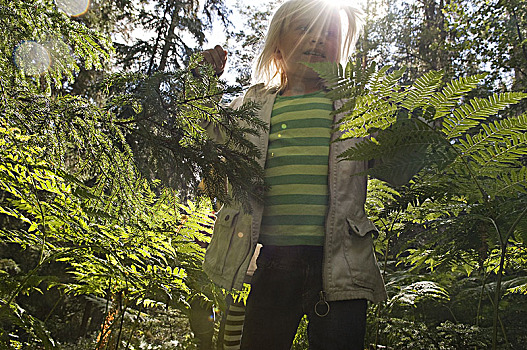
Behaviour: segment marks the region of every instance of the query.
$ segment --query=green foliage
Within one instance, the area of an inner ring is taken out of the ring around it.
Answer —
[[[293,350],[301,350],[308,349],[309,347],[308,336],[307,331],[308,321],[306,316],[304,316],[301,320],[291,348]]]
[[[95,348],[105,341],[108,347],[167,347],[179,341],[179,347],[195,348],[185,319],[191,299],[209,301],[222,296],[201,272],[202,244],[208,237],[212,220],[207,202],[194,199],[198,181],[203,179],[205,192],[212,197],[244,201],[259,194],[261,170],[254,166],[255,149],[243,139],[263,127],[253,117],[254,105],[235,112],[218,103],[222,94],[237,93],[233,88],[219,88],[209,69],[198,79],[184,68],[195,49],[187,38],[204,43],[203,31],[216,15],[227,24],[225,3],[213,0],[200,7],[199,2],[163,1],[159,2],[93,1],[89,14],[72,19],[58,10],[53,1],[0,1],[0,21],[4,34],[0,40],[0,265],[0,343],[7,348],[56,348],[62,342],[93,332],[70,348]],[[526,117],[508,106],[521,100],[525,94],[506,92],[512,87],[525,91],[524,0],[492,3],[468,1],[420,1],[394,6],[393,2],[370,0],[366,11],[370,15],[355,63],[317,67],[332,89],[330,98],[346,100],[338,111],[349,115],[341,126],[344,137],[375,135],[342,155],[344,159],[378,160],[368,174],[381,178],[420,171],[407,186],[394,188],[379,180],[370,181],[367,210],[382,230],[374,247],[380,256],[391,300],[375,316],[377,331],[370,343],[401,349],[449,349],[497,346],[521,347],[525,344],[526,238]],[[246,9],[250,32],[233,35],[242,45],[236,67],[242,69],[244,84],[269,8],[253,13]],[[122,39],[135,29],[153,34],[147,38],[118,41],[115,71],[124,66],[131,74],[116,73],[99,81],[113,51],[108,34],[118,32]],[[231,142],[219,146],[206,138],[200,124],[203,119],[229,131]],[[91,304],[97,305],[102,321],[94,317],[91,329],[81,321]],[[294,347],[306,347],[304,320]],[[375,68],[369,61],[387,62],[398,68]],[[72,328],[68,338],[59,338],[61,324]],[[233,193],[224,192],[227,176]],[[150,333],[155,329],[169,337]],[[443,82],[467,74],[476,74]]]
[[[65,14],[57,10],[53,1],[11,1],[1,0],[0,5],[0,21],[4,32],[0,40],[0,71],[5,79],[4,84],[28,84],[38,86],[50,93],[52,88],[60,88],[65,80],[72,83],[81,66],[86,69],[101,69],[109,59],[112,48],[108,37],[90,29],[74,20],[69,20]],[[18,67],[13,64],[17,61]],[[82,57],[82,61],[77,60]]]
[[[525,115],[493,121],[489,119],[511,104],[517,103],[527,95],[522,93],[505,93],[495,94],[485,99],[475,98],[464,100],[465,96],[484,76],[457,79],[440,89],[441,76],[440,72],[428,72],[408,87],[399,85],[404,70],[396,70],[390,73],[388,66],[374,73],[364,74],[362,81],[334,65],[311,64],[330,85],[338,83],[335,89],[339,93],[332,98],[340,98],[347,92],[353,102],[349,114],[339,126],[345,137],[362,137],[376,131],[375,138],[365,140],[343,154],[342,158],[359,160],[370,159],[390,159],[390,163],[370,170],[369,174],[381,177],[387,177],[384,171],[396,171],[403,174],[416,167],[438,167],[439,171],[449,166],[462,167],[458,171],[469,172],[498,180],[507,173],[517,181],[520,187],[525,187],[524,169],[520,162],[527,152],[526,134],[527,120]],[[366,85],[366,92],[357,95],[357,86]]]
[[[55,348],[61,343],[74,341],[78,337],[94,332],[92,347],[137,345],[143,334],[140,325],[142,319],[168,307],[177,314],[178,322],[184,323],[193,298],[221,305],[222,294],[207,278],[201,268],[204,251],[212,230],[213,217],[210,201],[195,196],[198,179],[204,179],[206,193],[214,198],[244,200],[261,178],[261,170],[254,159],[257,155],[254,146],[245,140],[245,135],[257,132],[261,126],[254,118],[255,105],[235,112],[217,102],[223,93],[234,93],[233,89],[219,87],[217,79],[206,69],[198,79],[188,69],[145,76],[137,74],[115,74],[102,83],[97,95],[65,93],[76,84],[77,75],[90,69],[102,69],[113,50],[105,36],[83,24],[84,19],[67,18],[50,1],[33,3],[0,4],[1,22],[7,33],[1,40],[0,121],[0,348]],[[218,146],[206,137],[201,125],[205,119],[226,128],[232,136],[229,144]],[[38,53],[23,61],[16,46],[25,40],[33,40],[39,45],[25,48],[24,54]],[[181,333],[174,336],[180,344],[191,342],[191,330],[181,326]],[[228,175],[233,190],[227,197],[223,184]],[[237,126],[240,119],[248,121],[241,127]],[[71,327],[67,335],[61,325]]]
[[[464,324],[457,324],[447,321],[434,327],[429,327],[426,323],[422,322],[409,321],[403,318],[392,318],[381,319],[382,335],[386,337],[393,348],[400,349],[434,349],[449,350],[475,348],[484,348],[488,342],[488,335],[480,328]]]
[[[446,290],[435,283],[431,281],[420,281],[411,284],[404,287],[395,295],[391,298],[388,307],[392,304],[397,303],[410,306],[416,307],[416,304],[420,302],[424,299],[433,299],[441,301],[450,299]]]
[[[222,94],[234,94],[240,90],[230,87],[222,87],[209,69],[204,69],[200,77],[195,77],[192,72],[201,58],[197,56],[192,61],[187,70],[176,71],[172,73],[157,73],[151,76],[134,75],[128,76],[116,75],[108,79],[105,88],[109,90],[109,98],[106,108],[117,116],[116,124],[123,129],[127,143],[131,148],[137,165],[144,176],[162,180],[164,184],[177,188],[186,193],[195,194],[198,182],[203,181],[206,194],[224,203],[232,199],[247,203],[249,194],[258,197],[263,187],[263,173],[256,159],[261,156],[255,146],[246,140],[248,134],[257,134],[265,125],[254,115],[258,106],[249,103],[236,110],[227,107],[221,102]],[[219,144],[210,139],[202,127],[204,120],[225,131],[229,138],[228,142]],[[227,193],[226,189],[227,178],[232,189],[231,193]]]
[[[194,242],[208,239],[203,233],[210,233],[212,222],[207,207],[182,206],[173,191],[165,190],[161,196],[155,196],[145,181],[138,179],[132,188],[136,201],[127,203],[131,208],[117,211],[107,202],[119,200],[115,194],[113,198],[86,188],[81,191],[74,190],[79,184],[67,180],[53,171],[46,162],[41,160],[43,150],[30,145],[31,138],[20,134],[16,129],[3,129],[1,146],[2,214],[21,222],[3,226],[1,233],[2,243],[17,244],[26,249],[35,248],[39,250],[39,257],[33,269],[12,275],[2,274],[2,311],[15,320],[19,319],[16,312],[20,307],[14,300],[22,293],[32,293],[40,288],[59,288],[68,293],[106,297],[122,293],[126,299],[126,307],[145,309],[167,304],[183,310],[188,308],[184,301],[209,284],[201,269],[201,261],[204,251]],[[52,276],[39,276],[39,270],[51,262],[61,262],[74,278],[69,280],[57,280]],[[31,322],[20,319],[31,331],[40,321],[36,320]],[[89,205],[95,201],[106,203],[104,207]],[[45,340],[43,331],[36,334],[41,342]],[[22,313],[29,321],[33,316]],[[121,214],[136,214],[135,218]]]
[[[311,64],[333,90],[328,94],[334,99],[346,99],[340,111],[346,115],[339,126],[342,138],[359,137],[364,138],[340,156],[345,160],[369,161],[373,166],[365,174],[382,179],[395,179],[395,185],[402,185],[408,174],[416,174],[410,183],[396,190],[378,182],[370,183],[370,198],[367,205],[370,215],[384,229],[380,236],[384,247],[378,244],[375,250],[384,256],[384,268],[391,296],[384,313],[398,317],[401,305],[416,305],[416,301],[425,300],[431,305],[452,304],[461,297],[440,286],[452,285],[451,273],[466,277],[475,274],[480,280],[480,285],[474,288],[473,300],[477,301],[472,314],[477,326],[484,314],[486,326],[491,329],[493,348],[498,344],[498,331],[503,342],[509,341],[499,314],[499,305],[504,303],[502,289],[521,292],[523,287],[522,271],[525,267],[524,240],[525,235],[527,187],[525,160],[527,154],[526,115],[509,115],[508,107],[527,97],[525,93],[498,93],[482,98],[469,96],[485,76],[481,75],[455,79],[444,84],[442,72],[431,72],[424,74],[412,84],[402,84],[405,71],[384,67],[376,71],[371,68],[365,69],[359,63],[349,62],[346,70],[334,64]],[[418,326],[425,328],[406,339],[405,344],[411,344],[430,327],[428,321]],[[414,273],[431,273],[434,278],[417,278]],[[393,256],[397,256],[399,267],[389,265]],[[470,333],[469,328],[454,330],[449,326],[450,331]],[[424,344],[436,343],[436,338],[426,340]],[[398,280],[398,272],[407,277]],[[416,310],[414,314],[428,317]],[[425,348],[430,345],[414,345]],[[351,73],[362,70],[363,74]]]
[[[118,66],[122,67],[123,71],[134,71],[150,76],[156,72],[174,71],[187,65],[192,54],[205,43],[205,31],[211,27],[214,20],[218,20],[225,25],[227,31],[230,24],[228,17],[229,11],[225,5],[224,0],[190,1],[165,0],[161,1],[137,2],[126,0],[119,0],[131,8],[128,13],[124,13],[121,25],[130,27],[146,35],[131,37],[130,33],[118,33],[125,37],[115,43],[118,60]],[[106,11],[101,11],[106,15]]]

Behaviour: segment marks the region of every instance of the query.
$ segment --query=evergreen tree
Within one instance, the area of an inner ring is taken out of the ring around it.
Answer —
[[[204,179],[206,192],[213,198],[244,201],[261,191],[261,171],[255,160],[255,148],[245,140],[246,133],[256,133],[261,126],[252,116],[256,106],[250,105],[240,111],[233,111],[219,104],[219,97],[235,90],[222,87],[207,67],[198,78],[191,73],[200,59],[187,57],[188,52],[179,50],[178,34],[188,24],[199,35],[198,17],[185,23],[180,2],[173,2],[169,12],[181,23],[163,36],[166,49],[151,53],[155,63],[149,75],[147,65],[134,73],[108,73],[114,52],[109,32],[121,21],[119,11],[105,24],[96,21],[106,17],[115,4],[93,4],[99,12],[74,17],[79,13],[64,5],[64,1],[13,2],[0,0],[0,21],[5,33],[0,40],[0,130],[1,136],[0,152],[0,341],[5,348],[51,348],[95,331],[98,335],[89,348],[113,345],[127,347],[139,341],[142,314],[158,312],[169,305],[170,317],[187,318],[192,299],[221,305],[220,294],[202,273],[203,243],[208,241],[213,218],[208,201],[189,196],[197,191],[197,181]],[[227,129],[232,137],[229,143],[220,146],[209,140],[200,125],[204,118]],[[75,82],[83,75],[98,78],[89,82],[90,91]],[[176,50],[189,66],[177,69],[177,59],[171,56]],[[178,341],[184,341],[190,331],[183,328]],[[228,175],[232,191],[227,193],[224,184]],[[197,13],[199,6],[185,9]],[[218,1],[203,10],[210,11]],[[239,119],[247,121],[242,128]]]

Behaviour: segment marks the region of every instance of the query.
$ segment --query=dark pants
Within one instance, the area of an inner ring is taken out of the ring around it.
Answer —
[[[203,350],[213,350],[212,342],[214,331],[214,315],[211,304],[198,298],[194,298],[190,304],[190,315],[189,320],[191,329],[195,336],[195,340],[198,345],[198,349]]]
[[[363,299],[328,302],[326,303],[322,293],[322,247],[304,246],[281,247],[277,246],[263,246],[257,261],[258,266],[251,283],[251,290],[247,302],[241,349],[250,350],[264,349],[269,350],[289,350],[292,344],[300,321],[305,313],[308,318],[308,337],[311,350],[325,349],[330,350],[364,350],[367,302]]]

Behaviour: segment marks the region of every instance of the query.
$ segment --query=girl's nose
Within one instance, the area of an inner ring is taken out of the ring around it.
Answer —
[[[322,31],[320,30],[311,29],[308,34],[310,37],[310,42],[312,43],[323,44],[324,42],[324,36]]]
[[[312,43],[323,44],[324,42],[323,38],[319,36],[313,36],[311,40]]]

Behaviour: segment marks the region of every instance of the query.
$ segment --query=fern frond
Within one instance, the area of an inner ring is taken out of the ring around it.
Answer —
[[[435,108],[436,112],[434,117],[435,119],[443,117],[451,111],[465,95],[467,93],[471,91],[482,81],[486,74],[480,74],[471,76],[459,78],[448,82],[444,88],[434,94],[430,99],[430,104]]]
[[[364,96],[359,96],[356,101],[355,107],[350,116],[344,118],[339,129],[344,131],[344,138],[353,137],[363,137],[369,135],[372,129],[385,129],[396,120],[395,112],[397,111],[397,106],[389,101],[381,99],[374,95],[368,95]]]
[[[527,295],[527,283],[508,289],[507,292],[513,294],[520,294]]]
[[[385,207],[386,203],[390,203],[395,202],[396,198],[400,196],[399,192],[393,188],[389,186],[384,182],[376,179],[371,179],[368,183],[368,194],[366,204],[366,208],[370,215],[372,211],[378,211]]]
[[[417,120],[402,119],[393,124],[390,129],[380,130],[373,139],[366,139],[356,144],[338,156],[350,160],[377,160],[374,167],[368,170],[366,173],[380,179],[403,179],[410,174],[414,174],[426,165],[431,163],[444,164],[452,160],[451,147],[438,132],[428,127],[424,122]]]
[[[504,285],[503,285],[506,290],[507,294],[522,294],[527,295],[527,277],[523,276],[520,276],[504,282]]]
[[[340,100],[344,100],[348,103],[351,103],[351,107],[344,109],[340,109],[333,112],[336,114],[340,113],[340,112],[352,110],[354,106],[355,97],[361,95],[360,88],[356,87],[356,82],[351,80],[346,79],[342,81],[335,87],[326,94],[328,98],[334,101]]]
[[[516,117],[510,117],[506,119],[487,124],[482,124],[479,133],[473,136],[466,134],[464,139],[460,139],[454,146],[463,157],[474,160],[478,166],[476,173],[483,176],[496,177],[498,173],[503,174],[503,168],[514,166],[523,157],[527,155],[527,115],[521,115]]]
[[[397,102],[400,100],[400,96],[401,94],[400,89],[399,82],[406,69],[404,67],[400,69],[387,74],[385,73],[392,67],[386,66],[380,69],[377,73],[375,73],[369,83],[369,91],[374,94],[380,98],[389,98]]]
[[[365,82],[369,81],[372,75],[377,71],[377,67],[375,62],[373,61],[365,68],[361,59],[358,56],[355,61],[348,61],[345,68],[344,72],[347,79],[354,80],[357,82]]]
[[[329,88],[334,88],[345,78],[343,65],[333,62],[304,62],[303,64],[312,69],[327,83]]]
[[[428,104],[431,97],[434,93],[440,86],[443,73],[438,71],[431,71],[418,78],[415,82],[409,89],[405,91],[404,96],[404,100],[401,105],[401,107],[413,112],[416,108],[422,107]]]
[[[464,104],[454,109],[450,117],[445,118],[443,122],[443,130],[447,138],[450,139],[457,138],[470,129],[478,125],[482,119],[483,121],[488,117],[493,115],[509,106],[518,102],[527,97],[527,94],[515,92],[508,92],[506,93],[495,94],[487,98],[474,98],[468,104]]]
[[[460,139],[459,149],[466,155],[477,153],[484,145],[496,142],[502,142],[510,138],[521,137],[522,134],[525,135],[527,128],[527,115],[524,114],[516,117],[512,117],[487,124],[481,124],[481,129],[478,135],[471,136],[467,134],[465,139]]]
[[[375,74],[376,68],[375,63],[370,64],[367,68],[363,67],[362,62],[358,59],[355,61],[348,61],[345,67],[336,63],[321,62],[309,63],[303,63],[307,66],[313,69],[326,83],[326,87],[330,89],[326,96],[334,101],[340,100],[345,101],[345,105],[333,112],[336,114],[353,110],[356,97],[363,95],[371,78]]]
[[[450,297],[447,291],[437,283],[432,281],[418,281],[420,282],[415,282],[402,288],[399,293],[389,300],[389,305],[399,304],[412,306],[415,307],[420,302],[426,300],[434,300],[440,302],[448,301]]]
[[[481,147],[479,152],[470,154],[471,158],[475,160],[482,169],[478,172],[484,173],[488,170],[484,168],[494,169],[509,167],[514,164],[527,154],[527,133],[522,134],[512,134],[498,142],[492,142]]]
[[[503,174],[497,179],[493,183],[493,190],[490,195],[497,196],[502,196],[507,197],[512,195],[515,196],[519,193],[527,193],[527,167],[523,167],[519,169],[511,169],[508,174]]]

